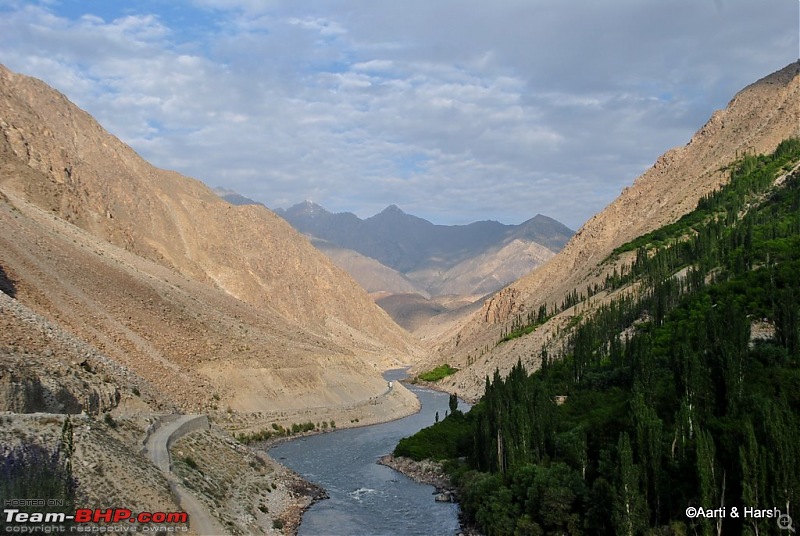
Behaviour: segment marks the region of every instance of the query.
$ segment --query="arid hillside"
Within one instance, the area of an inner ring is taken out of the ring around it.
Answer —
[[[719,187],[728,177],[725,167],[746,152],[763,153],[772,151],[782,139],[800,135],[800,63],[793,63],[743,89],[730,102],[725,110],[717,111],[686,145],[667,152],[602,212],[593,217],[579,230],[562,251],[546,264],[502,290],[486,301],[481,310],[460,321],[449,324],[432,344],[438,363],[448,362],[462,370],[444,382],[442,386],[470,397],[478,397],[483,390],[484,378],[497,368],[506,373],[519,359],[535,369],[541,347],[559,330],[567,326],[574,311],[569,310],[557,316],[531,334],[500,345],[496,344],[515,320],[537,310],[542,305],[559,306],[568,293],[585,291],[586,286],[601,280],[614,264],[599,265],[616,247],[632,239],[676,220],[692,209],[700,198]]]
[[[386,386],[379,372],[390,366],[414,361],[421,355],[413,340],[386,315],[357,284],[282,220],[263,207],[230,205],[197,181],[151,166],[58,92],[39,81],[0,68],[0,261],[4,283],[20,303],[87,343],[149,384],[160,403],[195,411],[229,408],[246,412],[354,403],[382,393]],[[3,342],[25,352],[25,339]]]

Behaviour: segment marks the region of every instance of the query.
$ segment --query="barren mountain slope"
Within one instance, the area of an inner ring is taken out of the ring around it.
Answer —
[[[554,256],[554,252],[539,243],[513,239],[503,245],[461,262],[446,270],[430,268],[409,273],[407,277],[421,286],[426,285],[433,295],[465,295],[484,296],[514,281],[518,275],[542,264]]]
[[[480,296],[471,296],[453,295],[437,296],[427,299],[418,294],[401,294],[375,293],[373,296],[377,304],[389,313],[392,318],[422,341],[437,333],[437,325],[451,321],[455,318],[461,318],[469,312],[479,309],[484,298]]]
[[[482,392],[484,377],[498,367],[505,373],[519,359],[532,364],[548,334],[569,320],[565,315],[557,317],[533,334],[496,347],[502,333],[516,317],[538,309],[541,304],[560,304],[566,294],[574,289],[584,291],[586,286],[604,276],[598,266],[618,245],[673,221],[694,208],[698,200],[728,179],[723,168],[744,152],[769,153],[785,138],[800,135],[800,61],[762,79],[739,92],[724,110],[716,112],[685,146],[668,151],[613,202],[584,225],[557,256],[538,269],[502,290],[486,302],[481,310],[457,324],[451,324],[435,343],[438,362],[447,362],[465,369],[446,381],[446,387],[475,398]]]
[[[151,385],[164,403],[195,411],[220,410],[261,411],[353,403],[381,394],[386,387],[378,372],[387,367],[413,360],[419,351],[406,332],[394,324],[360,287],[279,218],[262,207],[235,207],[221,200],[197,181],[153,168],[60,95],[41,82],[0,69],[0,261],[4,287],[12,286],[16,299],[83,340]],[[25,352],[25,339],[18,346]]]
[[[311,238],[312,243],[338,266],[345,271],[359,283],[367,292],[415,293],[426,297],[430,297],[422,288],[417,286],[404,275],[372,258],[363,255],[354,250],[343,248],[325,240]]]
[[[326,338],[306,332],[265,305],[256,308],[225,293],[146,260],[100,240],[21,199],[10,197],[10,202],[0,202],[0,262],[14,287],[15,298],[66,329],[155,386],[159,402],[176,404],[186,411],[211,411],[215,405],[246,411],[346,403],[379,393],[384,389],[373,362]],[[30,338],[18,338],[16,345],[29,352]]]
[[[262,207],[252,206],[235,207],[223,201],[198,181],[154,168],[116,138],[104,131],[90,116],[70,103],[66,98],[40,81],[12,73],[0,66],[0,141],[11,149],[5,152],[39,174],[4,174],[2,188],[16,192],[24,198],[99,237],[136,254],[162,264],[258,307],[268,302],[273,311],[303,325],[306,330],[333,339],[359,353],[406,355],[414,351],[413,343],[361,289],[281,219]]]

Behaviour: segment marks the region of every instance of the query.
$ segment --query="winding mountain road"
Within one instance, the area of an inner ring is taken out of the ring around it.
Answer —
[[[209,429],[208,417],[204,415],[169,415],[160,418],[154,429],[145,442],[145,451],[148,458],[164,473],[168,480],[172,491],[181,506],[189,515],[190,528],[200,536],[222,536],[227,533],[205,506],[187,489],[179,483],[176,477],[171,471],[171,460],[169,449],[173,442],[186,434],[196,431]]]

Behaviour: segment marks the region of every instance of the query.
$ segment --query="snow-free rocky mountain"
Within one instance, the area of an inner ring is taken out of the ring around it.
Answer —
[[[379,375],[386,367],[415,361],[420,355],[416,343],[350,278],[279,217],[262,206],[231,206],[198,181],[153,167],[59,93],[37,80],[0,68],[0,266],[14,285],[16,300],[112,359],[160,393],[157,401],[197,412],[215,406],[244,412],[351,403],[382,393],[386,384]],[[27,372],[18,369],[15,373],[37,375],[35,365]]]
[[[604,300],[597,298],[580,304],[555,317],[529,335],[501,344],[496,344],[516,321],[545,305],[552,309],[571,293],[584,293],[587,286],[601,282],[606,274],[619,267],[618,263],[603,263],[615,248],[637,237],[674,221],[694,209],[699,199],[729,180],[728,166],[745,153],[770,153],[785,139],[800,136],[800,62],[795,62],[745,88],[735,95],[724,110],[716,111],[685,146],[670,150],[607,207],[584,224],[561,251],[547,263],[487,299],[479,310],[442,328],[434,345],[434,353],[440,361],[462,369],[443,383],[443,387],[471,397],[479,397],[483,390],[484,379],[498,368],[505,374],[519,359],[530,370],[538,369],[540,350],[544,346],[555,356],[573,316],[588,313]],[[617,262],[626,263],[631,260],[624,256]]]
[[[470,398],[480,397],[485,377],[499,368],[502,374],[519,360],[533,369],[543,344],[554,350],[578,310],[568,309],[528,335],[497,345],[516,319],[602,279],[615,263],[601,264],[618,245],[681,217],[703,196],[727,180],[726,167],[744,152],[768,153],[787,137],[800,136],[800,63],[794,63],[742,90],[682,147],[669,151],[603,211],[588,221],[558,254],[534,271],[475,305],[469,316],[453,316],[424,334],[430,354],[406,331],[397,326],[352,279],[281,218],[262,206],[232,206],[196,180],[151,166],[62,95],[42,82],[0,67],[0,415],[0,445],[28,442],[56,445],[66,414],[72,414],[75,450],[72,464],[82,493],[81,508],[124,506],[136,511],[180,511],[167,477],[142,455],[142,440],[164,413],[209,413],[213,429],[175,441],[172,462],[182,481],[220,523],[238,533],[251,533],[280,524],[289,529],[297,525],[303,488],[277,464],[234,441],[228,433],[274,430],[269,424],[305,423],[348,426],[385,420],[415,411],[416,401],[401,384],[388,389],[379,372],[407,362],[420,369],[447,362],[461,370],[440,385]],[[369,256],[406,274],[444,268],[398,255],[397,244]],[[392,207],[375,219],[393,224],[408,217]],[[601,297],[579,304],[581,314],[588,314]],[[464,262],[453,253],[448,262]]]
[[[463,225],[436,225],[426,220],[406,213],[394,204],[372,217],[363,220],[351,213],[331,213],[318,204],[307,201],[284,210],[277,208],[276,213],[283,217],[298,230],[311,237],[316,245],[347,271],[369,291],[393,294],[415,293],[427,298],[446,295],[472,296],[474,300],[497,290],[527,273],[553,256],[574,233],[570,229],[549,217],[538,215],[519,225],[505,225],[495,221],[484,221]],[[361,256],[377,261],[380,265],[364,260]]]
[[[231,437],[310,425],[318,429],[368,424],[411,414],[419,407],[416,398],[400,384],[389,390],[380,373],[386,369],[416,362],[424,355],[415,340],[374,303],[369,294],[282,219],[262,206],[233,206],[198,181],[151,165],[61,94],[40,81],[0,67],[0,414],[0,445],[11,448],[21,444],[55,450],[69,414],[74,432],[72,466],[83,508],[106,508],[122,505],[135,511],[172,512],[193,504],[219,525],[243,535],[278,525],[293,530],[316,491],[263,453],[246,447]],[[175,413],[208,414],[212,428],[172,441],[172,475],[166,475],[144,455],[144,439]],[[175,481],[182,483],[181,499],[175,495]]]

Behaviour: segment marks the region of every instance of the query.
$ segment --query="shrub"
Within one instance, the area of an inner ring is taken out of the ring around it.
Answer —
[[[106,425],[113,429],[116,429],[118,425],[110,413],[105,413],[104,416],[104,421]]]

